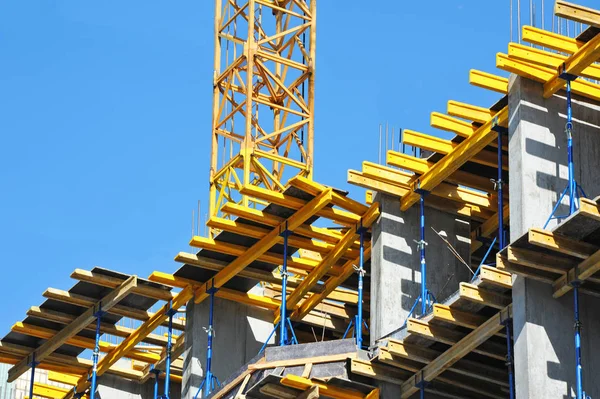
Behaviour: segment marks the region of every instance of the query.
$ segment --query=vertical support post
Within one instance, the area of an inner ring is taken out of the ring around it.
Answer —
[[[159,375],[161,372],[160,370],[153,368],[152,368],[151,372],[155,375],[154,388],[154,399],[158,399],[159,397]]]
[[[425,240],[425,224],[424,201],[424,193],[421,193],[420,198],[420,255],[421,277],[421,316],[425,315],[427,311],[427,306],[428,298],[427,294],[426,275],[426,271],[425,248],[426,245]]]
[[[574,306],[574,315],[575,323],[574,327],[575,331],[574,335],[575,343],[576,367],[576,399],[584,399],[585,395],[583,389],[583,376],[581,354],[581,324],[579,314],[579,283],[577,282],[573,284]]]
[[[29,399],[33,399],[33,392],[35,380],[35,371],[37,364],[36,360],[35,359],[35,352],[33,352],[32,355],[32,360],[30,364],[31,370],[31,377],[29,391]]]
[[[363,315],[363,300],[364,276],[365,272],[364,267],[364,235],[366,231],[362,224],[362,219],[360,220],[360,226],[358,230],[360,239],[359,257],[358,278],[358,309],[357,314],[355,317],[355,330],[356,344],[358,348],[362,348],[363,336],[362,337]]]
[[[575,204],[577,192],[576,184],[574,176],[573,146],[572,131],[572,111],[571,78],[566,78],[566,91],[567,113],[567,121],[565,130],[567,135],[568,165],[568,180],[569,188],[568,186],[569,200],[569,215],[573,214],[576,210],[576,204]]]
[[[98,303],[98,307],[95,314],[96,318],[95,345],[93,355],[93,365],[91,382],[90,391],[90,399],[95,399],[95,395],[97,387],[97,364],[98,364],[100,348],[99,349],[101,318],[104,313],[102,310],[102,304]]]
[[[499,250],[503,249],[505,246],[504,217],[503,210],[503,184],[502,175],[503,171],[502,148],[502,133],[500,128],[497,132],[497,142],[498,150],[497,148],[498,162],[498,175],[496,184],[498,188],[497,192],[498,198],[498,234]]]
[[[288,245],[288,237],[290,233],[287,226],[287,220],[286,222],[285,230],[282,234],[283,238],[283,260],[281,276],[282,276],[282,297],[280,309],[280,322],[279,320],[280,334],[279,345],[283,346],[287,345],[287,328],[286,324],[287,314],[287,284],[288,276],[287,267]]]
[[[214,387],[213,381],[212,366],[212,353],[214,330],[213,326],[214,318],[214,295],[217,290],[214,285],[214,278],[211,282],[212,286],[209,290],[210,297],[209,310],[209,324],[207,334],[208,332],[207,349],[207,355],[206,370],[204,390],[205,390],[205,398],[209,395]]]
[[[513,365],[513,354],[512,331],[512,323],[510,319],[504,322],[506,334],[507,348],[506,364],[508,369],[509,391],[509,399],[515,399],[516,395],[515,390],[514,376]]]
[[[172,303],[170,301],[170,308],[167,313],[169,318],[168,324],[167,343],[166,350],[165,373],[164,392],[163,396],[165,399],[169,399],[170,389],[170,372],[171,362],[172,342],[173,320],[173,316],[178,312],[172,307]]]

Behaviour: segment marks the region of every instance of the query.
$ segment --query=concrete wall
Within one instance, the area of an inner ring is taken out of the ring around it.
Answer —
[[[377,194],[375,201],[380,201],[381,217],[372,227],[371,283],[370,336],[372,345],[380,338],[401,327],[405,321],[412,306],[421,292],[420,257],[417,245],[413,240],[420,240],[420,212],[418,204],[405,212],[401,212],[398,198]],[[428,288],[440,302],[457,290],[459,282],[470,279],[470,272],[450,251],[445,243],[431,228],[443,234],[446,238],[468,263],[470,258],[469,220],[426,207],[425,214],[425,239],[428,244],[426,251]]]
[[[525,79],[513,76],[510,83],[509,100],[510,117],[509,142],[511,241],[521,236],[531,227],[542,227],[567,183],[566,137],[564,132],[566,107],[564,93],[543,100],[541,84]],[[573,295],[567,295],[558,300],[552,298],[552,289],[550,285],[517,277],[513,287],[515,347],[515,367],[517,398],[571,398],[575,384],[575,363],[573,329]],[[600,105],[575,97],[573,101],[574,133],[575,149],[574,153],[576,178],[590,198],[600,194]],[[583,344],[584,386],[588,394],[594,397],[600,397],[600,380],[596,377],[600,366],[600,321],[596,311],[600,306],[600,299],[581,295],[581,317],[583,324]],[[563,206],[561,215],[569,210]],[[553,221],[549,228],[557,223]]]
[[[117,377],[113,375],[103,375],[99,380],[97,395],[100,399],[154,399],[154,379],[151,379],[143,385],[133,381]],[[170,391],[169,395],[170,399],[179,399],[181,396],[181,385],[171,382]],[[164,379],[159,380],[159,395],[163,395],[164,391]]]
[[[222,382],[241,367],[251,360],[258,352],[272,331],[273,312],[255,308],[229,301],[215,298],[214,317],[215,335],[213,341],[213,352],[212,371]],[[207,300],[197,305],[190,301],[187,306],[186,319],[186,337],[184,358],[182,390],[182,397],[186,399],[193,399],[202,381],[203,369],[206,359],[207,334],[204,329],[208,324],[209,301]]]

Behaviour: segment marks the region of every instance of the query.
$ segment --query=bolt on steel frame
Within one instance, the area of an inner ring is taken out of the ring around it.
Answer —
[[[316,35],[316,0],[267,1],[263,0],[215,0],[215,39],[209,217],[216,216],[228,217],[220,212],[222,204],[230,202],[244,205],[265,203],[244,193],[244,187],[254,186],[282,192],[286,189],[286,181],[295,176],[313,177],[313,136],[315,51]],[[211,234],[217,234],[213,228]]]

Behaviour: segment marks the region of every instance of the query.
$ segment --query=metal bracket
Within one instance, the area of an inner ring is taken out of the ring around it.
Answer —
[[[558,75],[560,79],[571,82],[577,79],[579,76],[565,72],[566,70],[566,63],[562,63],[558,68]]]
[[[503,186],[504,182],[501,180],[490,179],[494,186],[494,190],[496,191]]]
[[[353,268],[356,272],[364,277],[366,274],[366,270],[364,268],[354,265],[353,264]]]
[[[211,337],[216,337],[215,330],[213,326],[209,326],[208,328],[204,327],[202,327],[203,329],[207,334],[213,336]]]
[[[508,128],[501,126],[498,122],[498,118],[499,117],[495,116],[492,118],[491,125],[491,130],[495,131],[496,132],[500,135],[504,135],[504,134],[508,135]]]
[[[421,250],[422,249],[426,246],[429,244],[426,241],[422,240],[416,241],[418,240],[413,240],[417,245],[417,249]]]
[[[100,318],[106,314],[106,313],[107,312],[102,310],[102,305],[101,301],[94,305],[94,315],[96,318]]]

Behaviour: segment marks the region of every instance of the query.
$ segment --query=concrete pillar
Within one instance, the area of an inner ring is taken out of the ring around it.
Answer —
[[[215,297],[214,316],[215,335],[213,339],[213,351],[212,372],[222,382],[257,355],[273,328],[273,311],[264,310],[221,299]],[[186,337],[184,357],[182,389],[182,399],[194,399],[203,378],[203,366],[206,362],[207,334],[204,329],[208,326],[209,299],[197,305],[191,300],[188,304],[186,310]],[[201,393],[198,398],[202,397]]]
[[[510,80],[509,99],[510,121],[509,131],[510,203],[511,242],[521,236],[531,227],[542,227],[552,210],[560,193],[567,184],[567,153],[564,129],[566,122],[566,104],[563,92],[548,99],[543,99],[543,85],[514,75]],[[575,362],[573,328],[573,294],[568,294],[558,300],[553,299],[550,285],[516,276],[513,288],[513,298],[515,349],[515,369],[517,398],[552,398],[573,397],[575,383]],[[589,197],[594,197],[600,193],[600,175],[598,171],[600,148],[600,105],[577,97],[573,97],[575,176]],[[594,397],[600,397],[600,380],[596,377],[600,366],[600,318],[596,316],[600,300],[581,294],[581,317],[583,324],[583,344],[584,385],[588,394]],[[568,212],[566,200],[560,214]],[[549,229],[557,223],[551,222]]]
[[[376,200],[380,202],[381,218],[372,225],[370,336],[372,346],[379,339],[400,328],[405,321],[411,308],[420,294],[421,284],[419,251],[415,242],[420,239],[420,212],[418,203],[405,212],[401,212],[398,198],[377,193]],[[426,207],[425,214],[425,239],[428,244],[426,248],[427,274],[427,285],[438,301],[442,301],[457,290],[459,282],[469,280],[472,273],[451,252],[441,238],[433,231],[432,227],[443,235],[459,253],[466,262],[470,263],[470,227],[468,219],[461,218],[438,210]]]

